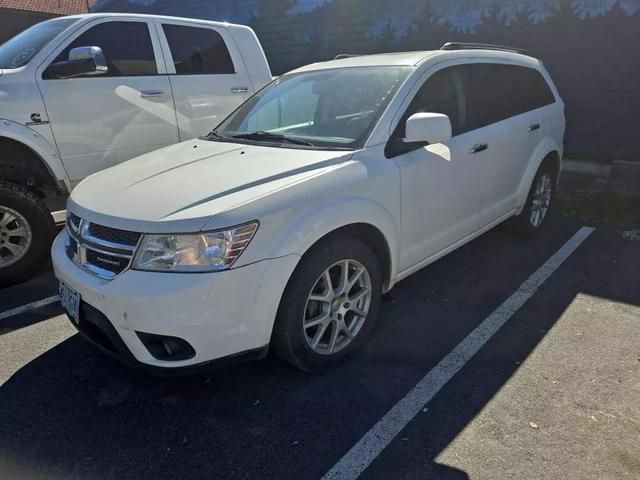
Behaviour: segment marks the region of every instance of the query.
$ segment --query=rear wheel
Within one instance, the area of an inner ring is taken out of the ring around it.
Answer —
[[[539,169],[534,179],[524,207],[521,213],[509,220],[508,224],[512,229],[519,233],[527,235],[533,235],[542,228],[549,214],[556,181],[556,175],[552,167],[548,164],[543,164]]]
[[[49,258],[49,248],[55,232],[55,226],[49,210],[35,194],[17,185],[7,182],[0,182],[0,285],[7,285],[16,283],[27,278]]]
[[[333,368],[357,352],[364,344],[372,331],[377,317],[381,299],[381,270],[378,260],[370,248],[358,239],[346,237],[334,237],[326,240],[306,254],[289,281],[281,302],[273,334],[272,347],[280,357],[300,369],[307,371],[321,371]]]

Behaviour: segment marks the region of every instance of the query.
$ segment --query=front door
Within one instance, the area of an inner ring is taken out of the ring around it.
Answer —
[[[148,22],[119,17],[117,21],[110,19],[97,20],[85,26],[42,66],[37,75],[38,84],[42,93],[57,146],[70,179],[77,181],[90,174],[147,152],[179,141],[170,83],[165,73],[158,38]],[[69,51],[74,47],[97,46],[103,49],[108,65],[108,72],[102,75],[63,79],[53,77],[47,68],[51,63],[68,59]]]
[[[401,222],[402,237],[401,270],[409,268],[463,239],[479,228],[484,185],[479,179],[480,159],[485,155],[485,151],[471,152],[472,147],[478,143],[477,132],[467,131],[468,125],[465,89],[465,78],[460,68],[455,66],[443,69],[430,76],[416,94],[393,135],[396,139],[403,137],[406,120],[410,115],[420,112],[444,113],[450,117],[453,137],[447,144],[432,145],[393,155],[401,173]]]

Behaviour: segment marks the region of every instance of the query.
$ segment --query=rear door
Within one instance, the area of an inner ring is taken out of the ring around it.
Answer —
[[[36,79],[44,99],[55,140],[70,178],[77,181],[95,172],[155,149],[178,142],[178,136],[170,84],[165,69],[159,42],[152,24],[138,18],[117,17],[89,22],[64,43],[37,71]],[[108,73],[101,75],[64,79],[54,78],[47,69],[51,63],[67,60],[71,48],[96,45],[103,50],[108,64]]]
[[[533,153],[543,134],[541,126],[542,119],[540,107],[553,102],[554,98],[542,76],[536,70],[516,65],[500,63],[480,63],[466,66],[469,89],[469,101],[471,121],[478,134],[479,144],[487,147],[482,155],[476,155],[480,168],[480,178],[485,186],[484,199],[482,209],[484,223],[490,223],[513,211],[518,205],[518,188]]]
[[[155,24],[162,44],[174,98],[180,137],[183,140],[207,134],[214,128],[230,113],[255,92],[240,53],[230,33],[226,29],[203,24],[157,20]]]

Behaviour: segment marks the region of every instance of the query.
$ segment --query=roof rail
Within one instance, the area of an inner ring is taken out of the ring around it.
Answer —
[[[361,56],[360,54],[339,54],[334,57],[334,60],[337,60],[351,58]]]
[[[475,43],[453,42],[448,42],[443,45],[439,50],[458,50],[475,49],[492,50],[512,52],[517,53],[526,54],[528,50],[513,47],[493,44]]]

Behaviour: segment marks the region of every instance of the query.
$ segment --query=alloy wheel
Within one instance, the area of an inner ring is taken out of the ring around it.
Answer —
[[[15,263],[24,257],[30,247],[32,240],[32,231],[26,219],[18,212],[10,208],[4,206],[0,206],[0,269]]]
[[[303,326],[306,340],[309,347],[318,354],[327,355],[335,354],[350,344],[362,328],[369,312],[372,296],[372,287],[370,275],[366,268],[358,261],[351,259],[346,259],[334,264],[324,271],[316,281],[307,299],[303,317]]]
[[[552,179],[550,174],[544,173],[539,177],[532,197],[529,220],[532,226],[539,227],[545,219],[550,205],[552,192]]]

